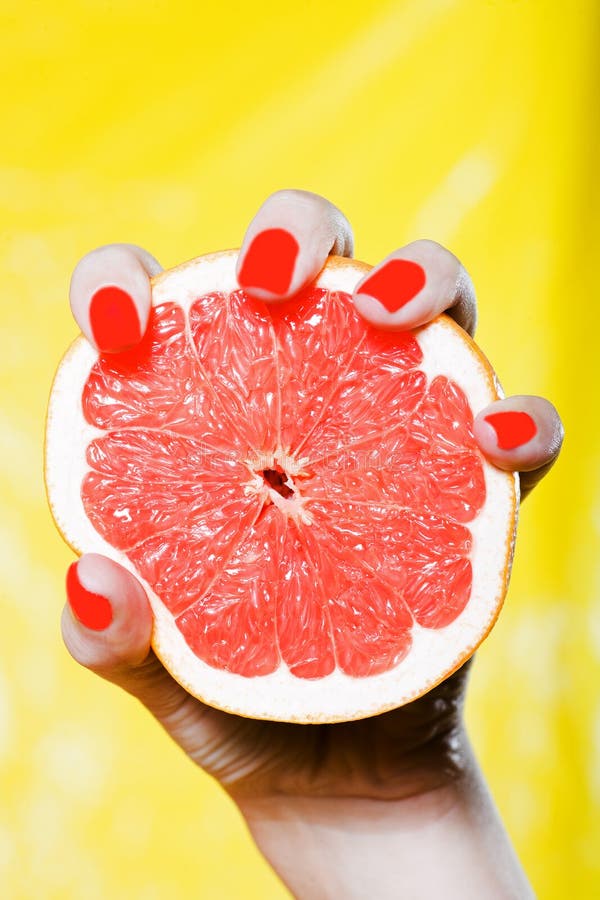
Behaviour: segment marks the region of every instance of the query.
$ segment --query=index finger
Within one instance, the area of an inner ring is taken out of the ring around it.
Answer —
[[[73,315],[82,332],[100,352],[119,352],[140,342],[147,327],[151,305],[151,292],[150,277],[163,270],[161,264],[147,251],[136,245],[124,243],[115,243],[98,247],[84,256],[75,267],[70,284],[70,304]]]

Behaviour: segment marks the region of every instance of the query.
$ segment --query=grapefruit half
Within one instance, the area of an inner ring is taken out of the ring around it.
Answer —
[[[235,280],[237,249],[201,257],[153,277],[150,325],[140,346],[117,355],[100,354],[80,335],[60,363],[52,388],[47,418],[45,476],[50,507],[60,532],[74,551],[103,553],[132,571],[145,587],[154,613],[152,647],[174,678],[193,695],[214,707],[254,718],[306,723],[346,721],[380,713],[418,698],[454,671],[470,656],[495,623],[506,592],[514,544],[518,498],[518,477],[490,466],[477,447],[472,431],[473,415],[501,395],[493,370],[473,341],[446,315],[408,334],[385,332],[368,325],[354,310],[350,293],[371,267],[355,260],[331,256],[315,281],[290,301],[268,306],[245,295]]]

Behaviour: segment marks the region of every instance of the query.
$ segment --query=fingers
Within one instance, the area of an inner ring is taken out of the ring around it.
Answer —
[[[363,278],[355,288],[353,298],[357,311],[376,327],[391,330],[411,329],[427,323],[441,313],[446,311],[468,334],[474,335],[477,316],[475,292],[469,275],[456,257],[441,245],[429,240],[417,240],[393,252]],[[477,415],[474,424],[474,433],[482,451],[493,464],[506,471],[520,471],[521,498],[526,496],[549,470],[557,459],[562,443],[564,431],[559,415],[553,405],[541,397],[518,395],[495,402]]]
[[[420,239],[396,250],[382,261],[361,280],[355,289],[353,297],[357,311],[376,327],[392,330],[407,330],[424,324],[445,311],[472,336],[476,326],[476,302],[474,289],[469,275],[456,257],[448,250],[434,241]]]
[[[88,553],[72,564],[67,573],[67,589],[68,603],[64,608],[61,622],[63,639],[70,653],[76,661],[137,697],[164,725],[193,698],[170,676],[150,649],[153,618],[151,609],[143,587],[131,573],[113,561],[94,553]]]
[[[516,395],[495,402],[480,412],[474,420],[474,435],[482,451],[493,464],[502,469],[520,472],[521,497],[525,497],[549,470],[559,456],[564,434],[562,422],[554,406],[541,396]]]
[[[80,260],[73,273],[70,286],[70,303],[73,314],[82,332],[99,351],[108,353],[121,351],[138,343],[146,330],[151,306],[151,294],[150,277],[161,271],[162,267],[152,255],[136,245],[122,243],[102,246],[90,252]]]
[[[240,250],[236,271],[238,282],[249,294],[265,301],[281,300],[292,296],[314,278],[322,268],[329,254],[351,257],[353,252],[353,238],[351,226],[341,211],[323,197],[307,191],[293,190],[281,190],[271,195],[262,205],[248,227]]]

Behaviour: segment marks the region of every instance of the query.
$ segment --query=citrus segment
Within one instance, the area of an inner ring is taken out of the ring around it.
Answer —
[[[321,419],[342,375],[355,355],[357,346],[364,337],[364,329],[350,306],[344,302],[337,302],[337,293],[311,288],[304,290],[292,300],[271,308],[270,312],[277,343],[277,358],[281,404],[280,441],[282,447],[296,446],[299,451],[299,435],[308,436]]]
[[[206,518],[193,523],[182,522],[168,531],[153,533],[128,550],[127,554],[141,576],[160,593],[161,600],[174,616],[193,606],[198,597],[203,597],[210,587],[223,572],[228,561],[238,545],[244,540],[247,531],[257,514],[253,505],[245,499],[234,498],[215,509],[208,526]]]
[[[175,622],[193,651],[208,664],[241,675],[252,677],[270,673],[279,665],[280,659],[277,644],[275,622],[275,609],[279,556],[279,547],[282,522],[277,511],[271,508],[245,531],[243,542],[239,543],[219,576]]]
[[[299,300],[274,308],[271,314],[278,344],[282,389],[282,444],[293,447],[296,454],[311,459],[331,453],[338,455],[346,442],[350,445],[375,437],[395,423],[396,415],[407,415],[424,393],[425,379],[422,373],[408,371],[417,367],[423,356],[413,334],[389,335],[371,328],[358,318],[348,293],[312,289],[304,291]]]
[[[411,435],[413,440],[427,442],[434,436],[437,443],[446,448],[467,448],[478,451],[473,432],[473,413],[464,392],[450,377],[438,376],[432,380],[418,415],[411,423]]]
[[[229,294],[215,293],[196,299],[189,311],[189,323],[192,347],[210,385],[216,402],[247,446],[257,451],[275,446],[278,438],[279,398],[273,329],[267,309],[240,291]]]
[[[471,535],[468,529],[441,516],[429,515],[392,506],[368,507],[331,501],[314,503],[315,515],[322,524],[331,542],[360,568],[376,574],[379,581],[389,588],[393,601],[389,606],[390,621],[399,607],[405,605],[419,624],[425,627],[438,627],[449,624],[462,610],[468,601],[471,585],[471,571],[468,556],[471,549]],[[424,613],[426,595],[431,598]],[[381,630],[385,629],[385,619],[381,620]]]
[[[323,530],[318,526],[305,540],[314,564],[322,594],[326,604],[337,664],[341,671],[353,677],[367,677],[390,670],[404,658],[411,645],[412,618],[406,606],[392,586],[375,575],[357,552],[333,539],[330,527]]]
[[[237,437],[230,427],[223,429],[223,409],[218,403],[186,335],[186,316],[179,305],[168,303],[152,309],[146,335],[138,346],[120,353],[101,355],[89,374],[83,389],[82,402],[86,421],[104,431],[132,426],[167,429],[196,438],[227,432],[224,446],[230,447]]]
[[[296,678],[321,678],[331,673],[336,665],[328,606],[328,594],[323,584],[322,574],[319,569],[319,561],[314,552],[314,543],[311,539],[312,527],[290,521],[285,531],[279,570],[279,587],[277,605],[277,635],[282,659]]]

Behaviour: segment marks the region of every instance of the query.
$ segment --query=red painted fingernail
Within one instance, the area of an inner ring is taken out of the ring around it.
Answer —
[[[537,428],[533,419],[529,414],[519,411],[505,411],[485,416],[485,421],[492,425],[496,433],[499,449],[510,450],[525,444],[534,437],[537,432]]]
[[[425,270],[418,264],[412,261],[403,259],[394,259],[389,261],[368,278],[360,287],[356,293],[361,294],[366,294],[373,297],[383,304],[390,313],[396,312],[412,299],[422,290],[426,282]]]
[[[241,287],[258,287],[279,294],[285,294],[289,288],[299,250],[299,244],[293,235],[285,229],[279,228],[263,230],[255,236],[246,254],[238,279]]]
[[[89,314],[94,341],[101,352],[115,352],[137,344],[142,337],[139,318],[136,306],[132,298],[127,292],[115,285],[103,286],[92,296]]]
[[[67,572],[66,583],[67,595],[70,606],[76,618],[86,627],[93,630],[100,631],[108,627],[113,619],[112,607],[108,599],[102,595],[91,592],[84,588],[79,579],[77,571],[77,561],[71,564]]]

